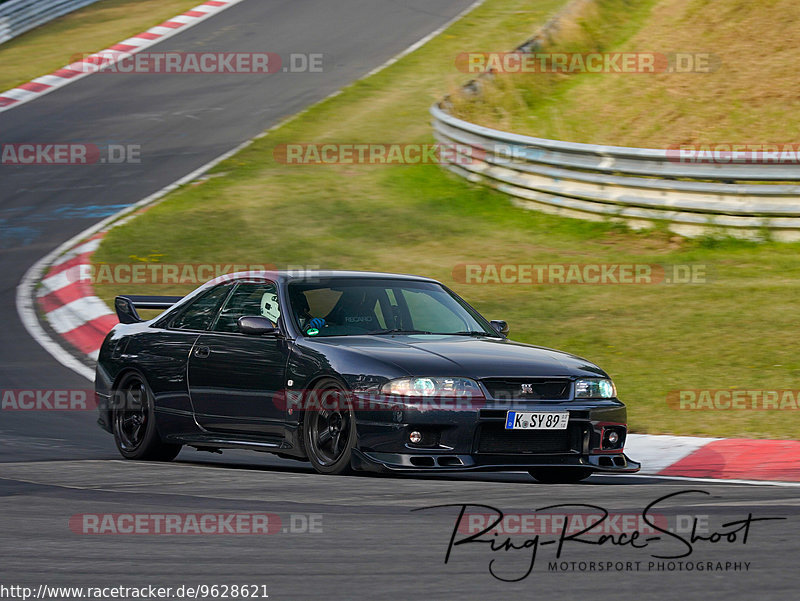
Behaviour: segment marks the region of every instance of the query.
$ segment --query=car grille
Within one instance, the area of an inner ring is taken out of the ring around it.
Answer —
[[[510,379],[490,378],[481,381],[487,389],[492,398],[496,400],[564,400],[569,398],[570,392],[570,380],[565,378],[518,378]]]
[[[503,423],[486,423],[481,425],[477,445],[477,453],[506,454],[521,454],[566,453],[579,446],[580,431],[573,426],[563,430],[506,430]]]

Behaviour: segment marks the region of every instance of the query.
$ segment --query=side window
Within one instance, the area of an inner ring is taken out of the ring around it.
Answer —
[[[219,332],[238,332],[238,319],[243,316],[260,316],[267,317],[275,326],[280,316],[276,285],[272,283],[243,283],[238,285],[226,302],[217,320],[212,329]]]
[[[202,295],[194,301],[171,323],[170,327],[174,329],[199,330],[205,330],[209,327],[219,308],[231,289],[230,285],[224,284],[212,289]]]

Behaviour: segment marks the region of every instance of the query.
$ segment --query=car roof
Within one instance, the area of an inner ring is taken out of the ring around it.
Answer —
[[[242,271],[222,275],[208,282],[206,286],[228,281],[251,279],[267,279],[283,283],[298,281],[336,279],[384,279],[418,281],[436,283],[440,283],[432,278],[416,275],[378,272],[346,270],[307,270],[300,269],[296,270]]]

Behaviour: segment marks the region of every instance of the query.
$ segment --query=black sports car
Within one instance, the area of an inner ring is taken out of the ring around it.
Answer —
[[[236,448],[272,452],[284,457],[306,460],[320,473],[337,474],[353,469],[380,471],[527,470],[539,481],[579,481],[594,472],[636,473],[640,466],[625,456],[626,410],[606,372],[586,360],[566,353],[508,340],[505,321],[488,321],[441,283],[424,277],[378,273],[338,271],[295,274],[280,272],[243,272],[214,279],[184,298],[117,296],[116,308],[120,323],[108,334],[100,350],[96,378],[99,424],[114,435],[120,453],[130,459],[173,460],[183,445],[216,452]],[[152,320],[142,321],[136,308],[167,309]]]

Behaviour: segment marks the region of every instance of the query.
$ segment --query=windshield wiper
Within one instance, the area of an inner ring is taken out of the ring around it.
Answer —
[[[430,331],[414,330],[408,330],[400,328],[394,328],[392,329],[387,329],[375,330],[367,332],[367,335],[372,335],[395,334],[434,334]]]
[[[500,335],[487,332],[483,331],[462,331],[458,332],[453,332],[448,335],[466,336],[479,337],[500,337]]]
[[[500,335],[482,331],[439,332],[435,332],[419,330],[408,330],[400,328],[396,328],[392,329],[383,329],[370,331],[365,334],[370,335],[399,334],[407,334],[411,335],[416,334],[444,336],[462,336],[485,337],[500,337]]]

